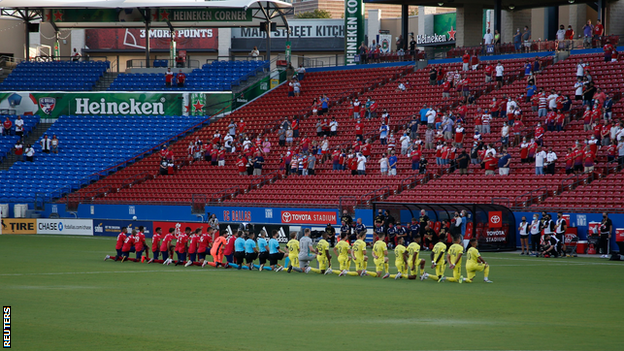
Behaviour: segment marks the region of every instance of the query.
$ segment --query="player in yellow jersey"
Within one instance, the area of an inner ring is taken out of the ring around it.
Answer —
[[[344,233],[341,233],[340,240],[336,245],[333,250],[337,257],[338,257],[338,261],[340,266],[340,271],[334,271],[332,272],[341,276],[347,274],[350,267],[350,259],[349,255],[350,247],[348,241],[347,243],[348,234]]]
[[[365,230],[357,234],[357,240],[353,244],[351,250],[351,257],[355,263],[356,271],[358,275],[363,276],[367,275],[376,276],[376,273],[372,272],[367,272],[366,270],[368,258],[366,250],[366,244],[364,240],[366,235]]]
[[[469,242],[469,248],[467,252],[467,261],[466,263],[467,277],[464,282],[472,283],[475,276],[476,276],[476,272],[483,271],[484,273],[484,281],[487,283],[493,283],[489,278],[489,267],[488,263],[484,261],[477,249],[478,243],[477,238],[472,238]]]
[[[407,278],[408,277],[407,266],[407,262],[408,256],[407,249],[404,245],[404,237],[399,237],[394,251],[395,253],[395,265],[399,273],[389,276],[395,279],[399,279],[404,276]]]
[[[317,254],[316,258],[319,265],[319,269],[311,268],[310,267],[310,271],[321,274],[332,274],[331,265],[331,256],[329,252],[329,243],[327,240],[329,235],[327,232],[323,232],[322,239],[318,242],[316,246]]]
[[[287,271],[289,274],[293,270],[300,272],[303,272],[301,268],[299,268],[299,242],[296,238],[298,232],[290,232],[290,240],[286,246],[288,254],[289,262],[289,266]]]
[[[383,280],[389,277],[389,267],[387,253],[387,246],[385,242],[385,232],[378,232],[378,240],[374,243],[373,248],[373,254],[377,277],[382,277]],[[385,275],[382,276],[383,271],[385,271]]]
[[[463,281],[463,277],[461,274],[461,267],[463,252],[462,238],[461,235],[458,235],[453,238],[453,243],[448,250],[446,258],[447,263],[449,268],[453,270],[453,277],[446,278],[447,281],[452,282],[457,282],[461,284]]]
[[[441,279],[445,279],[444,274],[446,264],[445,263],[446,243],[445,245],[446,237],[446,233],[441,231],[439,237],[439,241],[434,247],[431,253],[432,268],[436,271],[435,275],[424,273],[421,277],[421,281],[428,278],[432,280],[438,281]]]
[[[419,253],[421,248],[420,244],[421,238],[420,236],[415,236],[414,241],[410,243],[407,247],[408,257],[408,266],[409,270],[408,277],[410,279],[416,279],[419,275],[419,269],[421,274],[424,273],[425,260],[419,258]]]

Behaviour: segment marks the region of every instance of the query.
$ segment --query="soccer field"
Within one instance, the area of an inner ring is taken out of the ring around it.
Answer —
[[[378,279],[367,277],[248,271],[103,261],[104,255],[114,253],[115,238],[94,237],[15,236],[2,235],[0,239],[0,300],[4,306],[12,306],[12,347],[21,350],[185,350],[569,350],[622,350],[624,330],[622,299],[624,288],[623,263],[590,258],[541,259],[508,253],[482,253],[491,268],[490,278],[495,284],[485,284],[479,272],[474,284],[438,283],[433,281]]]

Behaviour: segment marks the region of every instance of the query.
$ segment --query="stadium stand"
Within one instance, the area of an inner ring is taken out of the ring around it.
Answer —
[[[110,66],[110,62],[106,61],[54,61],[50,62],[22,61],[16,67],[0,85],[0,90],[12,90],[23,91],[27,90],[40,91],[54,91],[58,90],[69,91],[90,91]]]
[[[11,153],[11,151],[20,138],[20,137],[14,134],[0,137],[0,161],[2,161],[5,157]],[[39,116],[27,115],[21,117],[24,121],[24,132],[23,136],[26,137],[33,130],[40,120]],[[13,125],[12,130],[15,131],[15,121],[18,117],[14,115],[0,115],[0,122],[4,122],[8,116]]]
[[[175,86],[169,87],[165,87],[165,73],[121,73],[115,80],[108,89],[109,91],[126,90],[134,91],[153,90],[214,91],[218,91],[231,90],[232,86],[238,85],[268,68],[269,64],[268,61],[215,61],[210,64],[204,64],[201,69],[194,69],[191,73],[187,75],[184,88]],[[178,73],[174,71],[174,80]]]
[[[5,186],[2,202],[32,203],[39,192],[48,200],[60,197],[67,193],[77,190],[113,170],[115,166],[151,148],[202,121],[205,117],[165,116],[138,116],[132,119],[125,116],[62,116],[46,131],[49,136],[55,134],[60,139],[59,154],[42,153],[39,143],[34,146],[36,151],[34,162],[17,162],[7,171],[1,171],[0,176]],[[33,177],[34,174],[43,176]]]
[[[276,126],[286,117],[309,115],[313,98],[326,94],[332,102],[330,112],[337,103],[346,99],[354,91],[363,92],[374,85],[398,76],[406,68],[400,67],[354,70],[333,71],[314,73],[308,73],[302,83],[302,97],[286,98],[288,89],[287,84],[283,85],[225,117],[171,145],[177,160],[185,160],[188,154],[188,145],[198,137],[203,141],[212,140],[216,130],[224,136],[231,119],[237,122],[244,121],[246,134],[252,139],[259,134],[269,136],[272,145],[271,151],[266,158],[266,165],[263,170],[265,176],[278,170],[279,155],[286,152],[287,147],[280,147],[275,132]],[[235,163],[237,154],[227,154],[224,167],[208,166],[208,162],[202,161],[182,167],[180,171],[171,176],[160,176],[128,189],[123,188],[124,180],[147,171],[154,174],[158,171],[159,155],[152,155],[82,190],[83,194],[96,192],[98,188],[120,190],[109,194],[104,198],[96,198],[95,201],[129,202],[138,200],[160,202],[191,202],[193,194],[203,194],[207,195],[224,193],[237,193],[250,190],[254,182],[263,182],[266,178],[239,176]],[[154,191],[152,185],[167,184],[168,194],[176,194],[173,199]],[[310,126],[304,127],[302,122],[301,134],[310,132]]]

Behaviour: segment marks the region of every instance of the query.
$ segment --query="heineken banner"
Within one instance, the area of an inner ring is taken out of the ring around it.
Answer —
[[[2,92],[0,96],[0,114],[38,115],[44,118],[55,119],[62,115],[186,115],[190,114],[199,115],[211,115],[221,112],[229,111],[232,96],[230,92],[200,93],[161,93],[117,92],[113,93],[99,92],[36,92],[32,93],[22,92]]]
[[[429,35],[430,34],[417,35],[417,46],[435,46],[454,45],[456,38],[456,17],[456,12],[451,13],[439,14],[434,15],[434,33]]]
[[[365,33],[364,10],[364,5],[362,0],[345,0],[345,7],[345,65],[355,65],[359,63],[359,59],[355,59],[358,54],[358,49],[361,43],[364,42]]]

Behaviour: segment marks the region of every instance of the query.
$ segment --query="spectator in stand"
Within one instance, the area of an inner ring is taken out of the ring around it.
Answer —
[[[426,112],[427,124],[428,128],[434,128],[436,117],[437,113],[435,109],[431,108]]]
[[[316,156],[312,153],[307,157],[307,175],[315,175],[316,164],[317,160]]]
[[[509,123],[503,122],[503,125],[501,129],[501,143],[504,147],[508,146],[509,142],[510,128],[508,124]]]
[[[487,29],[486,32],[483,37],[483,43],[482,54],[485,54],[487,51],[487,47],[493,44],[494,38],[495,37],[491,34],[490,29]]]
[[[532,76],[527,80],[527,85],[526,90],[527,90],[525,102],[529,103],[530,102],[532,101],[534,95],[535,95],[537,88],[535,84],[535,78],[536,77]]]
[[[568,27],[565,33],[565,39],[566,43],[565,47],[567,50],[571,50],[573,47],[573,42],[575,33],[571,25],[568,25]]]
[[[297,73],[297,77],[298,81],[302,81],[304,79],[306,71],[303,65],[302,63],[296,71]]]
[[[34,158],[35,152],[34,148],[29,144],[27,144],[26,147],[25,151],[24,149],[24,153],[26,156],[26,161],[30,162],[34,162]]]
[[[544,173],[554,175],[555,173],[555,165],[557,160],[557,156],[555,152],[552,149],[552,147],[549,147],[546,156],[546,164],[545,162],[546,169]]]
[[[394,150],[390,150],[390,155],[388,159],[388,175],[397,175],[397,167],[398,159],[396,155]]]
[[[225,147],[222,146],[218,151],[217,154],[218,162],[218,166],[225,166],[225,154],[226,152]]]
[[[407,132],[404,132],[399,141],[401,145],[401,155],[406,155],[410,145],[411,140]]]
[[[585,75],[585,67],[587,67],[589,65],[585,63],[584,64],[583,59],[579,59],[579,61],[577,64],[577,69],[576,74],[577,78],[583,79]]]
[[[484,70],[484,74],[485,82],[486,84],[491,82],[492,80],[492,75],[493,75],[495,70],[495,66],[490,62],[491,63],[486,64]]]
[[[469,165],[470,161],[470,157],[469,156],[465,150],[462,150],[458,157],[457,156],[456,162],[458,166],[459,172],[460,175],[465,174],[467,174],[467,169]]]
[[[18,137],[23,138],[24,134],[24,121],[20,115],[18,115],[17,118],[14,123],[15,127],[15,135],[20,136]]]
[[[604,56],[604,61],[607,62],[611,62],[614,49],[613,45],[611,45],[610,40],[607,39],[605,45],[603,46]]]
[[[437,71],[436,67],[432,65],[430,71],[429,70],[430,81],[430,85],[437,85]]]
[[[594,96],[597,90],[595,86],[593,81],[589,81],[585,86],[583,92],[583,105],[588,105],[591,109],[593,106],[593,102]]]
[[[499,175],[509,175],[510,167],[511,157],[508,153],[506,147],[503,147],[502,150],[501,154],[499,156],[498,163],[499,171]]]
[[[259,51],[257,47],[258,46],[254,46],[250,53],[252,59],[257,61],[259,56]]]
[[[49,154],[51,150],[51,139],[48,138],[47,134],[45,134],[43,138],[40,141],[41,148],[43,153]]]
[[[402,82],[399,82],[399,83],[396,90],[394,91],[401,92],[405,92],[407,90],[407,86]]]
[[[458,123],[455,129],[455,135],[454,142],[455,147],[459,149],[463,148],[463,143],[465,135],[465,130],[463,126],[459,123]]]
[[[14,146],[14,153],[16,156],[18,161],[22,162],[23,160],[24,147],[20,138]]]
[[[485,175],[494,175],[496,170],[497,160],[495,156],[490,153],[486,153],[486,154],[483,160],[484,167],[485,171]]]
[[[513,37],[513,41],[515,50],[516,52],[520,52],[522,43],[522,33],[521,33],[519,28],[517,28],[516,32]]]
[[[179,87],[184,87],[185,83],[186,75],[181,71],[183,70],[179,70],[179,72],[176,76],[176,80],[178,88]]]
[[[600,19],[598,19],[596,24],[593,29],[593,38],[594,42],[593,43],[593,48],[598,47],[598,48],[602,46],[602,37],[604,34],[604,28],[602,24]]]
[[[388,163],[389,161],[387,156],[386,153],[383,153],[379,161],[378,162],[380,166],[380,171],[381,175],[388,175]]]
[[[366,164],[367,162],[366,157],[364,157],[361,153],[357,153],[357,174],[360,175],[365,175],[366,173]]]
[[[495,67],[496,77],[497,87],[499,90],[501,86],[502,88],[503,83],[504,71],[504,67],[500,61],[498,61],[497,66]]]
[[[586,145],[583,157],[584,173],[590,173],[594,171],[594,162],[595,154],[591,149],[589,145]]]
[[[540,122],[538,122],[534,132],[535,141],[537,145],[542,146],[543,142],[543,138],[545,131]]]
[[[168,68],[166,73],[165,74],[165,79],[166,87],[170,87],[172,86],[172,82],[174,77],[174,73],[172,72],[170,68]]]
[[[525,26],[524,29],[524,33],[523,31],[522,37],[524,49],[524,51],[528,53],[529,52],[531,51],[531,32],[528,26]]]
[[[423,154],[419,162],[419,174],[425,174],[427,171],[428,162],[425,157]]]
[[[620,137],[617,145],[618,155],[618,163],[620,166],[624,166],[624,137]]]
[[[427,114],[429,110],[429,109],[426,104],[424,104],[422,110],[421,108],[419,112],[420,116],[420,125],[422,126],[426,126],[428,123],[428,118]]]
[[[467,71],[469,70],[470,60],[470,55],[467,50],[464,53],[463,57],[462,55],[462,69],[463,71]]]
[[[536,175],[544,175],[544,167],[546,159],[546,152],[542,150],[541,146],[537,148],[537,152],[535,155],[535,159]]]
[[[613,119],[612,118],[612,112],[614,101],[613,103],[612,95],[610,94],[606,94],[606,98],[603,105],[604,111],[604,119],[609,120]]]
[[[594,29],[590,19],[586,21],[588,22],[582,27],[583,33],[583,47],[586,48],[590,48],[592,45],[593,29]]]
[[[3,123],[3,131],[2,135],[6,136],[10,136],[12,133],[12,128],[13,124],[10,120],[9,117],[6,117],[5,121]]]
[[[556,33],[557,46],[556,48],[558,51],[565,50],[565,35],[566,31],[565,30],[565,25],[561,24],[558,31]]]
[[[321,114],[326,114],[328,113],[329,103],[329,98],[325,95],[327,94],[323,94],[321,100]]]

